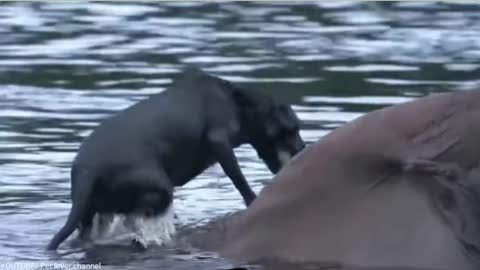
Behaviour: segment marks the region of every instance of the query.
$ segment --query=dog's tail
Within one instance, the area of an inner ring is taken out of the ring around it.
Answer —
[[[47,247],[48,250],[56,250],[59,245],[67,238],[71,235],[76,228],[78,224],[85,214],[95,181],[95,178],[93,174],[87,170],[81,170],[76,174],[72,174],[72,195],[71,193],[72,201],[72,206],[69,215],[65,224],[55,235],[50,242]]]

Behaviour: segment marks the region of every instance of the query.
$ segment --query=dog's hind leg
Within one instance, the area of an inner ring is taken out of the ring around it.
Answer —
[[[161,229],[164,224],[173,224],[173,215],[168,215],[173,199],[173,189],[168,178],[162,171],[155,168],[141,168],[122,175],[119,181],[124,187],[119,187],[128,191],[127,194],[131,194],[129,198],[130,211],[126,213],[126,217],[124,225],[132,232],[132,236],[134,241],[145,248],[149,242],[153,241],[158,243],[157,239],[170,238],[171,230],[165,230]],[[165,233],[170,235],[163,235]],[[159,233],[163,234],[158,236]]]
[[[125,215],[125,219],[124,224],[126,228],[130,230],[132,235],[131,238],[131,243],[134,247],[143,249],[147,248],[148,243],[147,243],[146,239],[143,238],[141,234],[142,227],[140,223],[141,218],[142,219],[146,217],[142,216],[141,216],[133,214]]]
[[[95,176],[90,171],[86,170],[82,170],[81,172],[75,175],[72,179],[72,206],[68,217],[66,222],[62,228],[56,233],[50,242],[47,247],[48,250],[54,250],[72,233],[87,213],[91,195],[93,190],[93,186],[95,182]]]
[[[98,235],[101,237],[105,236],[110,232],[111,226],[113,223],[115,216],[113,213],[101,213],[103,214],[98,214]]]
[[[126,216],[124,225],[132,232],[131,235],[132,245],[136,247],[146,248],[148,244],[153,244],[159,246],[170,243],[175,233],[173,206],[172,204],[166,212],[160,215],[147,216],[131,214]]]
[[[91,238],[92,229],[93,223],[93,219],[95,215],[95,210],[91,208],[89,208],[82,219],[81,218],[81,222],[79,230],[79,238],[82,240],[90,240]]]

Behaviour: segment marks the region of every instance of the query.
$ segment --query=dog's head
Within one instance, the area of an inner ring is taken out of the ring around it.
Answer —
[[[239,102],[239,106],[241,106],[242,122],[242,126],[248,142],[255,148],[260,158],[264,161],[271,172],[275,174],[294,156],[304,148],[305,144],[299,134],[300,122],[290,105],[278,103],[270,97],[265,95],[249,91],[247,92],[239,93],[236,98]]]
[[[289,105],[283,104],[273,104],[265,114],[260,115],[249,124],[252,126],[250,137],[250,142],[257,152],[259,156],[266,164],[272,173],[276,174],[281,168],[287,164],[289,160],[303,149],[305,145],[299,133],[300,126],[300,122],[293,110]]]
[[[275,174],[294,156],[303,149],[305,145],[299,134],[300,122],[290,105],[282,104],[276,101],[270,96],[253,89],[244,89],[226,80],[205,73],[196,69],[189,70],[189,76],[198,78],[209,79],[213,86],[231,93],[234,100],[238,108],[243,138],[254,147],[260,158],[264,161],[271,172]]]

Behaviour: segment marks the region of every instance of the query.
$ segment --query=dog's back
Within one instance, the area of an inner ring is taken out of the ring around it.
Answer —
[[[204,133],[207,120],[205,114],[206,106],[225,106],[226,115],[228,115],[228,99],[220,103],[214,99],[223,99],[221,91],[218,87],[210,87],[215,83],[214,79],[197,71],[190,71],[185,74],[174,85],[163,92],[154,95],[135,104],[114,116],[106,120],[98,127],[92,133],[82,144],[75,161],[76,166],[93,165],[97,167],[104,167],[110,165],[134,164],[150,162],[154,159],[168,167],[170,163],[179,162],[186,164],[191,163],[187,159],[200,151],[204,142]],[[204,85],[210,81],[209,85]]]

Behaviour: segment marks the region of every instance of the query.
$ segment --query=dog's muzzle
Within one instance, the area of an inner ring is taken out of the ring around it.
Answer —
[[[286,151],[282,150],[279,150],[277,154],[278,156],[278,160],[279,160],[282,167],[286,166],[292,157],[290,153]]]

